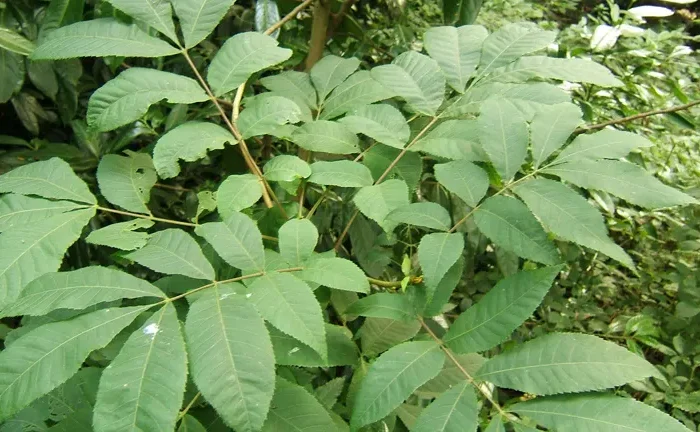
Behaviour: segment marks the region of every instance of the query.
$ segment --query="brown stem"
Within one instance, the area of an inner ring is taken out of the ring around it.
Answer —
[[[283,26],[287,22],[294,18],[298,13],[312,3],[315,0],[306,0],[295,8],[289,13],[279,21],[274,24],[265,31],[263,34],[270,35]]]
[[[332,37],[336,30],[340,25],[351,8],[356,2],[358,0],[345,0],[342,4],[340,10],[334,16],[330,27],[328,31],[327,38]]]
[[[187,192],[191,191],[191,189],[185,188],[179,186],[167,185],[166,184],[156,183],[154,186],[158,188],[170,190],[185,192]]]
[[[589,132],[588,131],[601,129],[608,126],[625,123],[631,121],[656,115],[670,113],[685,110],[700,104],[700,100],[682,105],[640,113],[630,116],[612,120],[592,125],[582,127],[576,130],[575,133]]]
[[[198,226],[198,224],[187,222],[174,220],[163,218],[156,217],[148,215],[135,213],[113,209],[99,206],[95,206],[96,209],[101,211],[128,216],[160,222],[183,226],[194,227]]]
[[[321,59],[326,44],[329,21],[331,9],[330,8],[330,2],[327,0],[316,0],[314,7],[311,37],[308,54],[305,63],[305,68],[307,72]]]

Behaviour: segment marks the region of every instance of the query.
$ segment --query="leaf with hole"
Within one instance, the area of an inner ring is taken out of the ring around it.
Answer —
[[[109,202],[132,212],[150,214],[147,205],[150,199],[151,189],[157,181],[157,175],[150,155],[143,153],[138,153],[127,151],[127,156],[113,155],[105,155],[100,161],[97,171],[97,178],[102,194]]]
[[[154,224],[153,221],[142,219],[133,219],[135,220],[111,224],[90,233],[85,240],[89,243],[105,246],[127,251],[139,249],[145,246],[150,235],[145,232],[136,230],[151,228]]]

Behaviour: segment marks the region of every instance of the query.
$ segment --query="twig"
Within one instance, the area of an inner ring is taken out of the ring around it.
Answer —
[[[305,68],[307,72],[321,59],[327,40],[328,25],[331,11],[330,8],[329,0],[316,0],[314,7],[311,35],[311,39],[309,43],[309,51],[305,63]]]
[[[178,421],[182,419],[188,412],[201,395],[201,392],[198,392],[192,399],[188,404],[180,413],[178,416]]]
[[[574,133],[579,133],[601,129],[608,126],[624,123],[651,116],[675,112],[685,110],[700,104],[700,100],[681,105],[662,109],[661,109],[640,113],[630,116],[612,120],[592,125],[582,127],[577,129]]]
[[[354,4],[358,0],[345,0],[342,4],[340,9],[337,14],[334,15],[330,28],[329,28],[327,37],[329,38],[332,37],[336,30],[342,22],[349,11]]]
[[[179,186],[167,185],[166,184],[156,183],[154,186],[158,188],[170,190],[185,192],[187,192],[191,191],[191,189],[185,188]]]
[[[194,227],[198,226],[198,224],[193,223],[162,218],[147,215],[118,210],[100,206],[95,206],[96,209],[101,211],[128,216],[160,222],[183,226]]]
[[[299,12],[311,4],[314,0],[306,0],[295,8],[283,18],[274,24],[265,31],[264,34],[270,35],[280,28],[287,22],[294,18]]]

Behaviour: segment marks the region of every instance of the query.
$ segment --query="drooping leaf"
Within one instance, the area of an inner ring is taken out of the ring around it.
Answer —
[[[305,283],[290,273],[271,272],[257,278],[251,283],[249,288],[252,295],[250,299],[265,320],[281,331],[311,347],[325,360],[328,356],[324,323],[321,308],[311,288]]]
[[[483,0],[445,0],[443,3],[443,10],[444,20],[446,24],[454,24],[455,22],[462,25],[474,23],[481,8]]]
[[[58,309],[68,309],[81,310],[102,303],[127,298],[153,297],[160,298],[165,298],[165,294],[157,288],[149,283],[124,272],[104,267],[93,266],[71,271],[45,274],[35,279],[24,288],[15,302],[0,311],[0,316],[20,316],[24,315],[41,316]]]
[[[178,54],[179,50],[164,41],[149,35],[134,25],[127,25],[113,18],[101,18],[93,20],[78,22],[51,31],[50,36],[43,39],[30,56],[34,60],[41,60],[62,59],[80,57],[96,57],[113,56],[136,57],[162,57]]]
[[[416,190],[422,174],[423,166],[423,161],[419,154],[414,152],[404,153],[403,157],[399,158],[400,150],[380,144],[376,144],[365,152],[363,163],[371,172],[372,176],[375,180],[380,178],[384,172],[388,169],[394,161],[397,161],[389,171],[386,179],[398,178],[405,181],[410,191]]]
[[[365,293],[369,292],[369,284],[362,270],[349,260],[341,258],[313,258],[305,264],[304,270],[297,274],[301,279],[339,290]]]
[[[482,103],[481,114],[477,121],[479,126],[481,146],[486,153],[504,182],[510,180],[518,172],[526,157],[529,138],[527,124],[518,111],[504,100],[492,99]]]
[[[170,3],[159,0],[107,0],[110,4],[130,16],[137,19],[154,28],[169,38],[171,41],[178,42],[174,24],[172,18],[172,11]]]
[[[69,164],[56,156],[48,160],[36,162],[24,165],[0,176],[0,193],[11,193],[25,195],[35,195],[47,198],[76,201],[91,204],[96,204],[96,200],[85,183],[74,173]]]
[[[328,120],[339,116],[353,109],[394,97],[396,95],[394,91],[389,90],[371,76],[369,71],[358,71],[353,74],[334,90],[327,99],[321,112],[320,118]]]
[[[420,386],[438,374],[446,357],[435,342],[424,342],[408,342],[396,346],[385,353],[371,365],[367,375],[363,381],[356,397],[351,418],[351,430],[356,431],[361,427],[382,419],[409,397]]]
[[[418,247],[418,259],[422,269],[426,284],[433,291],[442,279],[463,253],[464,245],[464,238],[462,233],[433,233],[422,237]]]
[[[487,156],[479,145],[479,138],[480,130],[479,126],[475,120],[448,120],[441,123],[418,140],[410,149],[414,151],[420,151],[444,158],[456,160],[483,161],[487,160]]]
[[[243,213],[234,212],[222,222],[212,222],[198,226],[195,230],[196,234],[206,239],[226,262],[232,266],[244,270],[250,270],[265,271],[265,255],[262,242],[262,236],[255,222]]]
[[[154,222],[142,219],[134,219],[134,220],[118,223],[111,224],[95,231],[91,232],[85,240],[89,243],[106,246],[128,251],[142,248],[146,244],[150,234],[136,230],[149,228],[153,226]]]
[[[502,280],[485,295],[479,302],[462,313],[452,325],[443,339],[450,349],[458,353],[466,353],[486,351],[507,339],[518,326],[528,319],[539,305],[550,288],[561,267],[557,266],[528,271],[521,271]]]
[[[564,59],[541,56],[527,56],[520,59],[500,69],[493,71],[493,76],[488,79],[504,82],[522,82],[534,78],[556,79],[565,81],[589,83],[605,87],[616,87],[624,85],[607,68],[593,61],[580,59]]]
[[[500,386],[538,395],[546,395],[569,392],[581,392],[609,388],[653,376],[662,377],[655,367],[639,356],[615,344],[591,335],[567,333],[552,333],[519,345],[515,348],[490,359],[479,370],[477,377]]]
[[[270,411],[261,432],[279,432],[292,430],[301,432],[324,431],[333,431],[338,430],[326,409],[310,394],[302,387],[292,383],[278,376]]]
[[[550,265],[558,263],[559,259],[557,250],[538,221],[522,202],[514,198],[502,196],[493,196],[485,201],[474,213],[473,217],[476,225],[482,233],[488,237],[497,245],[516,254],[521,257]]]
[[[232,6],[235,0],[170,0],[180,23],[185,42],[185,48],[192,48],[207,37],[215,28]]]
[[[531,142],[534,168],[539,167],[553,152],[562,147],[569,137],[580,124],[582,120],[582,114],[580,109],[575,105],[569,102],[550,106],[537,113],[533,119],[530,127],[531,135]]]
[[[254,73],[287,60],[292,54],[291,50],[278,47],[278,42],[270,36],[255,32],[246,32],[234,35],[225,42],[211,62],[207,74],[207,80],[216,96],[221,96],[237,88],[246,81]]]
[[[440,184],[466,202],[469,206],[474,207],[478,204],[485,195],[489,186],[489,180],[488,175],[484,169],[468,161],[463,160],[459,160],[443,164],[438,164],[434,166],[435,176]]]
[[[264,175],[267,180],[276,181],[291,182],[299,178],[308,178],[312,172],[308,163],[296,156],[292,155],[278,155],[267,161],[263,168]]]
[[[322,120],[317,120],[303,125],[296,129],[292,134],[291,141],[304,149],[316,152],[321,152],[335,154],[346,154],[357,153],[360,151],[357,136],[348,128],[342,124],[337,122]]]
[[[98,166],[97,173],[97,179],[103,196],[111,203],[133,212],[151,214],[147,206],[150,199],[150,191],[157,181],[157,176],[150,154],[127,151],[127,157],[113,154],[103,156]]]
[[[277,365],[287,365],[307,367],[328,367],[350,365],[355,365],[359,357],[355,343],[351,340],[352,335],[347,328],[326,323],[325,328],[328,357],[325,361],[316,351],[295,339],[277,330],[273,327],[268,327],[273,345]]]
[[[408,296],[401,294],[394,294],[385,292],[372,294],[361,299],[353,303],[344,311],[344,315],[373,317],[384,318],[395,320],[404,320],[408,321],[417,319],[412,304]]]
[[[284,97],[274,95],[267,97],[255,97],[252,102],[248,103],[238,119],[237,125],[244,139],[267,134],[277,136],[280,126],[286,125],[290,123],[296,123],[302,120],[302,113],[297,103]]]
[[[263,425],[273,396],[275,384],[274,357],[269,335],[262,319],[252,305],[228,287],[215,287],[206,291],[191,305],[185,324],[187,348],[192,379],[204,397],[216,410],[226,424],[238,431],[251,432],[259,430]]]
[[[393,179],[374,186],[366,186],[360,189],[352,200],[357,207],[364,215],[378,223],[385,231],[390,233],[399,223],[387,220],[387,216],[394,210],[409,204],[408,188],[405,182],[401,180]]]
[[[229,175],[220,185],[216,193],[216,198],[219,214],[225,219],[235,213],[252,206],[262,197],[263,187],[258,177],[253,174]]]
[[[375,104],[358,108],[350,112],[344,117],[338,121],[346,126],[356,134],[363,134],[370,137],[379,142],[395,148],[402,149],[410,138],[410,129],[406,120],[398,109],[386,104]]]
[[[264,32],[274,24],[281,20],[278,6],[276,0],[262,0],[260,1],[256,1],[255,8],[255,29],[259,32]],[[279,28],[270,34],[274,39],[278,39],[280,32]]]
[[[4,372],[0,375],[0,419],[4,420],[28,405],[36,399],[54,389],[76,373],[90,352],[105,346],[124,328],[134,320],[136,316],[148,308],[143,306],[106,309],[82,315],[71,320],[49,323],[38,327],[25,334],[0,353],[0,363]]]
[[[372,185],[373,181],[370,171],[363,165],[357,162],[343,160],[328,162],[322,161],[316,162],[311,165],[311,175],[308,180],[309,182],[324,185],[329,185],[345,187],[362,187]]]
[[[391,92],[405,100],[412,109],[419,113],[433,116],[443,102],[445,90],[445,78],[436,61],[429,57],[413,51],[407,51],[396,57],[390,65],[379,66],[372,69],[371,76]]]
[[[430,28],[424,35],[425,48],[431,57],[436,60],[446,78],[447,83],[455,90],[460,93],[464,92],[468,81],[474,73],[479,63],[482,45],[489,33],[483,26],[475,25],[467,25],[456,28],[444,26]]]
[[[295,71],[287,71],[262,78],[259,82],[268,90],[282,94],[298,103],[301,103],[311,109],[317,109],[317,95],[308,73]]]
[[[186,414],[182,419],[178,428],[176,432],[206,432],[205,428],[196,418],[189,414]]]
[[[428,302],[422,313],[423,316],[430,317],[438,315],[442,310],[443,306],[449,301],[452,294],[457,285],[462,278],[465,264],[465,260],[460,257],[450,268],[433,290],[432,298]]]
[[[648,173],[642,168],[634,164],[620,161],[606,160],[598,161],[580,161],[565,163],[546,170],[546,173],[552,174],[583,188],[601,190],[617,196],[633,204],[648,208],[659,208],[698,203],[696,199],[674,188],[667,186]]]
[[[384,351],[412,338],[417,334],[421,326],[419,321],[415,320],[411,321],[399,320],[395,320],[383,318],[369,317],[364,322],[358,333],[360,337],[362,351],[365,356],[372,356],[384,352]]]
[[[21,289],[30,282],[43,274],[57,271],[61,264],[65,252],[78,238],[83,228],[95,214],[94,208],[89,208],[56,215],[33,224],[19,227],[0,234],[0,248],[3,252],[0,256],[0,306],[4,306],[17,298]]]
[[[19,55],[0,48],[0,103],[5,103],[9,101],[15,93],[21,89],[24,82],[25,74],[25,63],[23,58]]]
[[[146,68],[133,67],[126,70],[94,92],[89,100],[87,116],[88,124],[102,132],[112,130],[137,120],[145,114],[151,105],[165,99],[171,103],[188,104],[207,100],[208,96],[196,81],[190,78],[172,73]]]
[[[34,43],[13,30],[5,27],[0,27],[0,49],[4,49],[24,56],[28,56],[34,51],[35,47]]]
[[[176,311],[172,304],[168,303],[155,313],[137,330],[129,337],[119,353],[102,374],[94,412],[93,424],[96,430],[101,432],[143,430],[173,430],[177,416],[183,400],[187,374],[187,361],[184,341]]]
[[[0,197],[0,232],[5,231],[25,225],[30,225],[56,215],[77,209],[82,205],[68,201],[52,201],[15,194],[7,194]]]
[[[465,381],[453,387],[438,397],[426,408],[421,413],[411,431],[414,432],[476,432],[478,420],[477,400],[471,385],[468,381]]]
[[[324,57],[315,64],[310,71],[310,77],[314,87],[318,96],[319,103],[322,104],[330,93],[356,71],[360,64],[360,60],[353,57],[345,59],[334,55],[329,55]]]
[[[479,74],[483,76],[487,73],[495,69],[510,63],[525,55],[545,48],[554,41],[557,33],[550,31],[543,31],[539,27],[532,23],[512,23],[504,26],[487,37],[484,42],[479,67]]]
[[[539,219],[547,230],[566,240],[574,242],[601,252],[631,268],[634,268],[634,263],[624,250],[617,245],[608,237],[606,228],[602,215],[580,195],[559,182],[546,179],[535,179],[519,184],[513,189],[520,198],[526,203],[528,207]]]
[[[625,430],[640,432],[654,432],[658,431],[679,432],[690,432],[685,426],[667,414],[648,405],[629,398],[619,397],[609,394],[592,394],[567,395],[538,398],[516,404],[509,409],[514,412],[532,418],[540,424],[554,430],[568,430],[574,432],[594,431],[601,432],[614,432]]]
[[[282,256],[292,265],[302,265],[302,263],[312,256],[319,239],[319,234],[315,225],[309,219],[292,219],[285,223],[279,230],[279,249]]]
[[[39,29],[38,40],[41,43],[53,30],[82,20],[85,2],[76,0],[53,0],[47,7]]]
[[[419,202],[396,208],[387,215],[387,220],[395,222],[419,226],[442,231],[447,231],[450,229],[451,221],[450,215],[446,209],[440,205],[432,202]]]
[[[153,154],[153,161],[160,178],[171,178],[176,176],[180,173],[179,160],[193,162],[205,157],[208,151],[223,149],[226,142],[234,145],[238,142],[229,131],[218,125],[206,122],[192,121],[183,124],[165,133],[157,142]]]
[[[210,280],[215,280],[215,271],[203,254],[201,249],[194,239],[187,233],[180,229],[166,229],[152,233],[145,247],[125,255],[125,257],[153,270],[165,274],[177,274],[187,276],[195,279]]]
[[[640,148],[652,147],[653,143],[641,135],[628,132],[611,129],[605,129],[594,133],[579,135],[562,151],[552,163],[552,165],[566,162],[600,160],[601,159],[617,159],[625,157],[633,150]]]

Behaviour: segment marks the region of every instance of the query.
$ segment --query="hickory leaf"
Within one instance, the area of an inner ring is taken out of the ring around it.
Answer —
[[[97,179],[103,196],[112,203],[132,212],[150,214],[147,205],[150,199],[151,189],[157,181],[157,176],[151,157],[147,154],[127,151],[127,156],[111,155],[105,155],[101,160],[97,172]]]
[[[207,240],[227,263],[234,267],[244,270],[252,270],[265,271],[265,257],[261,234],[255,223],[246,215],[233,211],[223,222],[211,222],[196,227],[195,232]]]
[[[96,200],[84,182],[74,173],[69,164],[61,159],[55,157],[45,161],[36,162],[22,166],[0,176],[0,193],[12,193],[24,195],[35,195],[47,198],[76,201],[91,204],[96,204]]]

